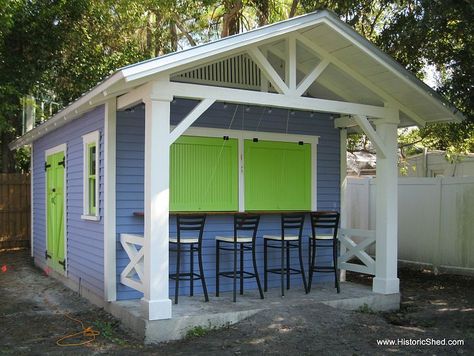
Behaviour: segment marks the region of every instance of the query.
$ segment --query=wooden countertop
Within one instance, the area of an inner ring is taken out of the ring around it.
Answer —
[[[192,215],[196,214],[217,215],[232,215],[240,213],[243,214],[253,214],[268,215],[272,214],[293,213],[309,213],[313,211],[307,211],[295,210],[287,211],[277,210],[279,211],[273,210],[263,211],[246,211],[242,212],[234,211],[192,211],[194,212],[188,211],[180,212],[176,211],[170,212],[170,215]],[[141,211],[135,211],[132,215],[139,217],[143,217],[145,212]]]

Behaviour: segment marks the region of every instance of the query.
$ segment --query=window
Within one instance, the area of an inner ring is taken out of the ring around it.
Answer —
[[[245,210],[311,210],[311,145],[307,143],[245,140],[244,144],[245,190]]]
[[[83,213],[82,218],[88,220],[99,220],[99,131],[95,131],[83,136],[83,151],[84,167],[83,172],[84,176],[83,183]]]
[[[235,139],[192,136],[182,136],[170,147],[170,211],[238,211],[238,141]]]
[[[219,211],[312,210],[316,209],[316,161],[318,137],[315,136],[202,128],[192,128],[187,131],[187,136],[182,136],[170,147],[170,211]]]

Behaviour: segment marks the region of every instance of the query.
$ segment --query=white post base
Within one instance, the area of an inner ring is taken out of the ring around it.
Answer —
[[[172,302],[170,299],[160,300],[154,300],[150,301],[143,298],[141,300],[141,306],[145,317],[149,320],[154,320],[171,319],[172,315]]]
[[[394,294],[399,293],[399,278],[389,279],[387,279],[379,277],[374,277],[373,279],[373,283],[372,288],[373,292],[383,294]]]

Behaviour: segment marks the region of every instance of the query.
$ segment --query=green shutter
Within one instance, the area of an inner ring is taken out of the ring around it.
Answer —
[[[234,139],[225,140],[221,138],[198,137],[182,136],[171,146],[170,159],[170,211],[238,211],[238,141]]]
[[[48,155],[46,164],[50,166],[47,168],[46,175],[47,202],[46,206],[47,222],[47,255],[52,259],[47,262],[56,270],[60,272],[64,270],[61,264],[64,262],[64,236],[65,232],[64,221],[64,171],[64,165],[60,164],[64,159],[64,152]]]
[[[311,210],[311,145],[286,142],[260,141],[255,142],[246,139],[244,143],[245,179],[245,210]]]

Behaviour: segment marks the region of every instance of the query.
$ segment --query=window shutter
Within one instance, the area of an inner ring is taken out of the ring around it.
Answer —
[[[311,210],[311,144],[254,140],[245,140],[244,144],[245,164],[245,210]]]
[[[170,211],[238,211],[238,141],[233,139],[182,136],[171,146],[170,153]]]

